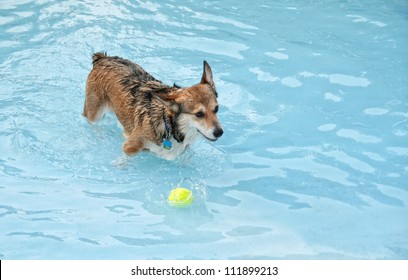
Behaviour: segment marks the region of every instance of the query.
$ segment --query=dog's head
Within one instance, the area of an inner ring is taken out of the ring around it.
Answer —
[[[197,130],[201,134],[208,140],[215,141],[222,136],[223,132],[222,126],[218,119],[217,114],[219,106],[217,100],[217,93],[213,79],[212,71],[208,63],[204,60],[204,66],[202,78],[200,83],[191,87],[184,88],[180,88],[167,94],[159,96],[166,102],[173,112],[179,115],[179,125],[182,130],[187,131],[192,128]]]

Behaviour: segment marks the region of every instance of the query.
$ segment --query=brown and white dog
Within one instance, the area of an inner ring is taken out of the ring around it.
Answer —
[[[168,86],[157,80],[138,65],[128,60],[118,57],[111,57],[104,53],[94,53],[93,58],[93,68],[88,77],[86,85],[86,95],[83,114],[92,124],[101,119],[108,110],[113,110],[123,127],[126,140],[123,146],[123,150],[127,155],[132,155],[144,150],[149,150],[163,158],[173,160],[180,154],[201,135],[213,142],[223,135],[222,127],[217,117],[218,108],[217,95],[210,66],[204,60],[204,68],[201,82],[190,87],[181,88],[177,86]]]

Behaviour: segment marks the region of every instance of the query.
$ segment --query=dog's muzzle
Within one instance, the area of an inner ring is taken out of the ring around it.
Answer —
[[[213,129],[211,137],[209,134],[208,137],[205,133],[201,132],[198,128],[197,130],[202,136],[208,140],[213,141],[215,141],[222,136],[224,132],[222,128],[217,126]]]
[[[224,132],[222,128],[220,127],[216,127],[213,132],[213,134],[216,139],[220,138],[223,134]]]

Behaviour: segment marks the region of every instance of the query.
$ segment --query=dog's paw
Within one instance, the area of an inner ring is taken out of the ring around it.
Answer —
[[[143,141],[139,138],[129,138],[123,145],[123,151],[128,155],[133,155],[137,153],[143,149]]]

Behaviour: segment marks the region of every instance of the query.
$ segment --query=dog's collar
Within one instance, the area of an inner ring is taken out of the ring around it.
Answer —
[[[166,132],[165,135],[165,139],[168,140],[170,139],[170,128],[167,122],[167,120],[165,115],[163,112],[163,119],[165,127]]]
[[[164,113],[163,114],[163,119],[166,131],[165,136],[163,140],[163,148],[167,150],[170,150],[172,147],[172,141],[170,141],[170,129],[168,125],[167,120]]]
[[[169,140],[172,136],[178,143],[182,143],[184,140],[185,136],[180,130],[179,132],[177,120],[180,114],[180,113],[174,114],[176,115],[172,118],[169,118],[169,123],[167,120],[166,116],[164,111],[162,116],[165,127],[165,132],[164,139]]]

